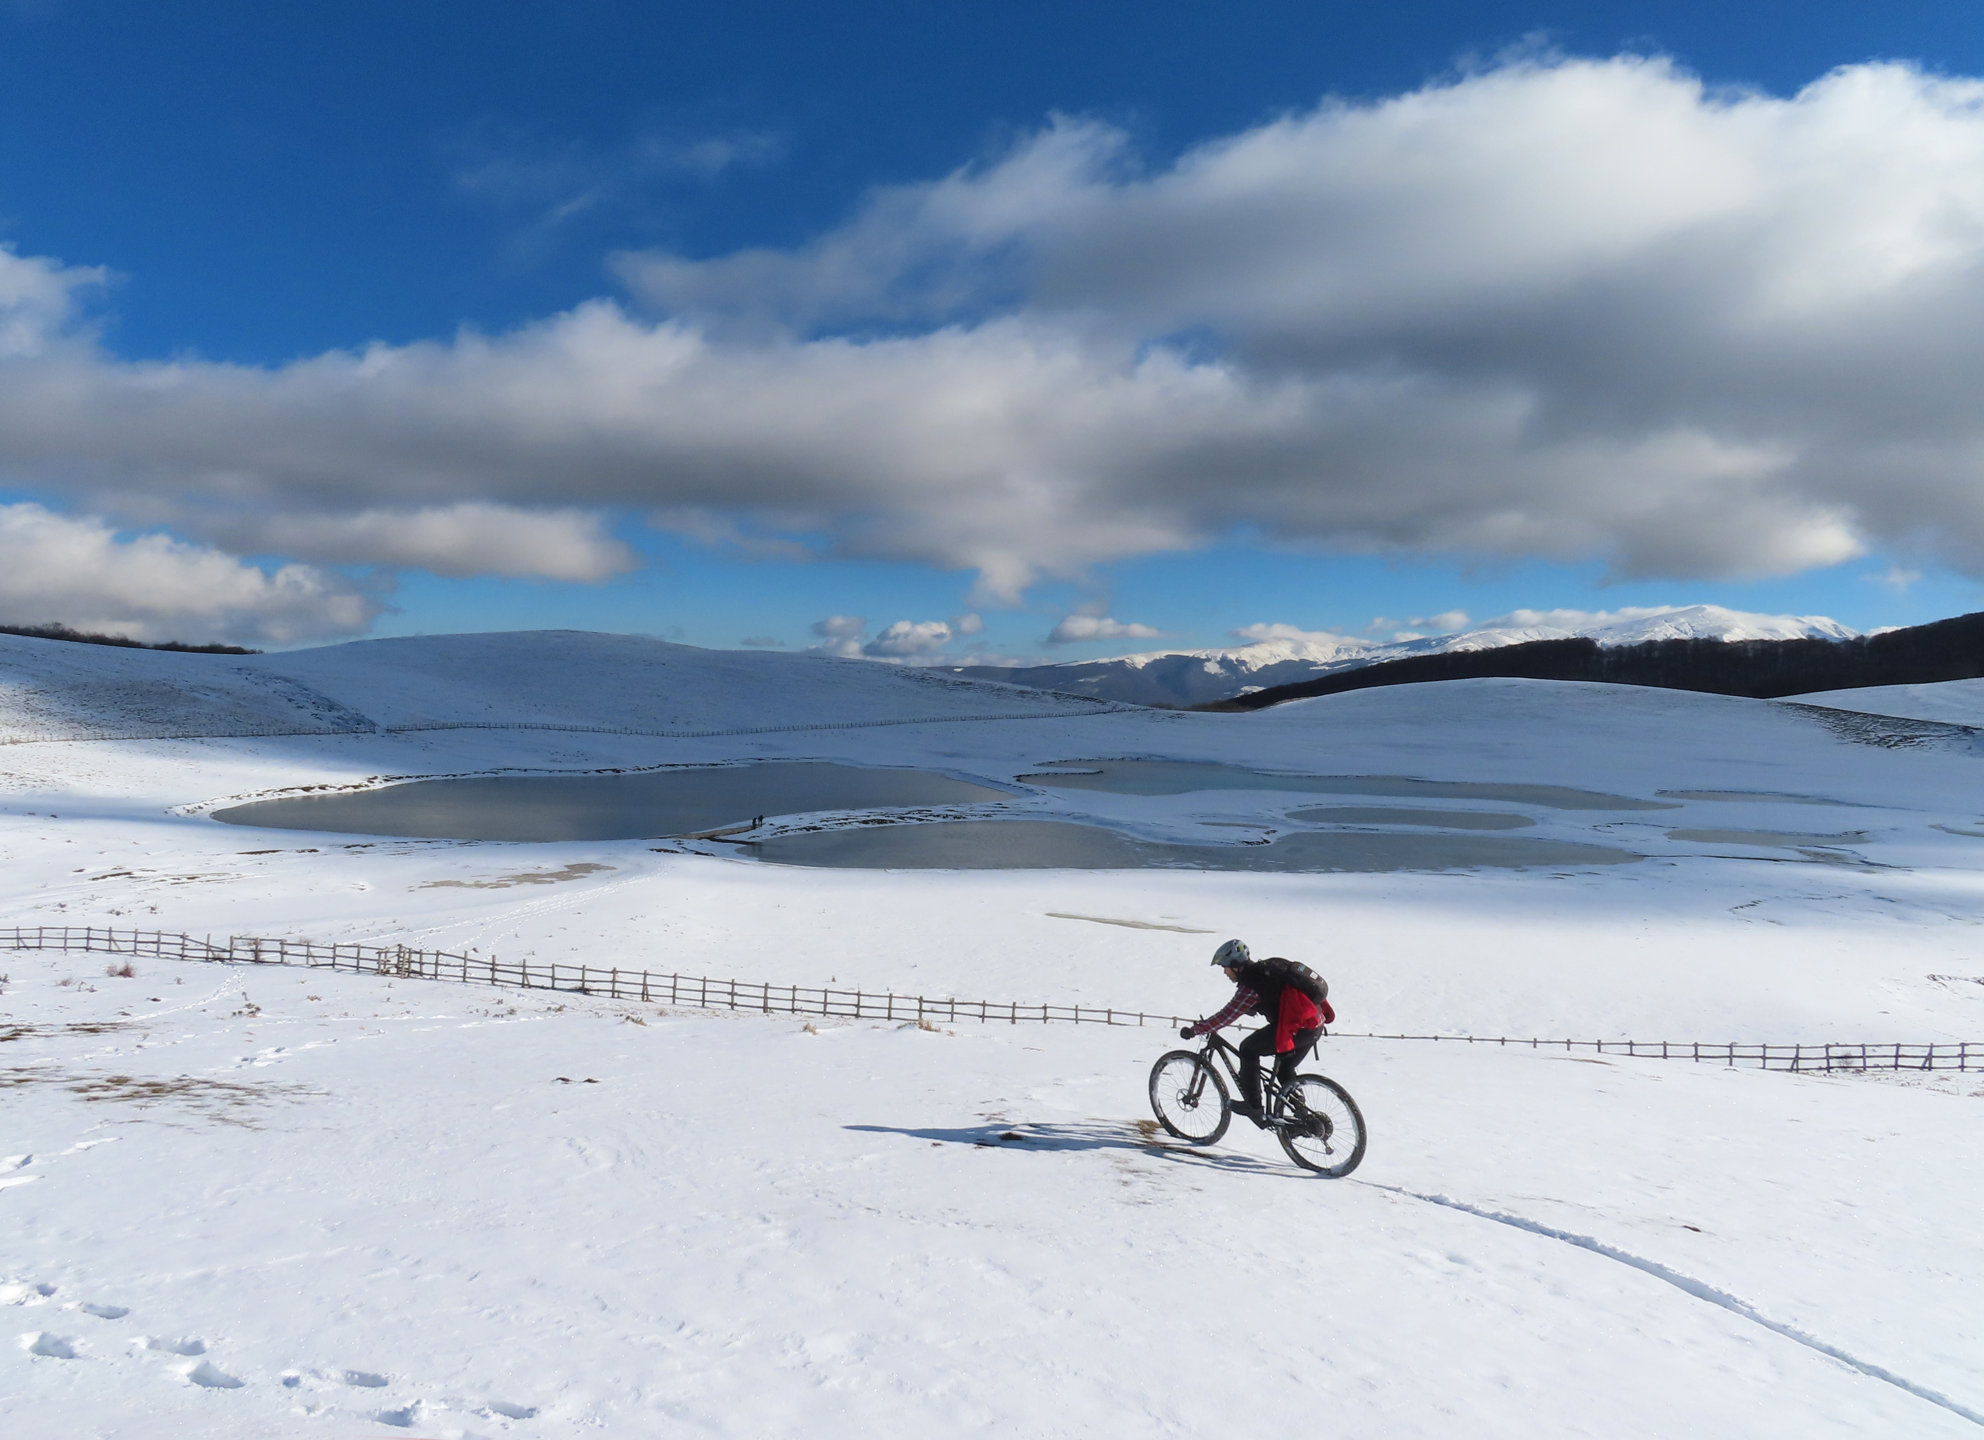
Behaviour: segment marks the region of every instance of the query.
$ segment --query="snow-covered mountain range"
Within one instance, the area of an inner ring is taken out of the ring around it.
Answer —
[[[952,669],[958,675],[1135,704],[1188,706],[1414,655],[1487,649],[1529,642],[1587,636],[1606,646],[1625,646],[1654,640],[1702,638],[1736,641],[1806,638],[1847,639],[1859,632],[1826,617],[1754,614],[1707,604],[1564,625],[1550,622],[1559,616],[1523,611],[1488,627],[1388,642],[1332,635],[1266,639],[1227,649],[1145,653],[1113,658],[1025,667],[965,666]]]

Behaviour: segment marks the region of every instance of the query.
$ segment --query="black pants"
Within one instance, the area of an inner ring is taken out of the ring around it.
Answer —
[[[1261,1065],[1263,1057],[1272,1052],[1275,1040],[1275,1027],[1271,1025],[1252,1032],[1235,1048],[1242,1057],[1239,1072],[1243,1100],[1251,1107],[1258,1109],[1261,1097]],[[1323,1033],[1321,1026],[1294,1032],[1292,1049],[1276,1058],[1276,1078],[1284,1086],[1292,1077],[1297,1065],[1308,1056]]]

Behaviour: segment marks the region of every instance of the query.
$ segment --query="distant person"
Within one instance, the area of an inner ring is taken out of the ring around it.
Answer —
[[[1243,942],[1234,938],[1218,946],[1212,961],[1236,987],[1232,1000],[1218,1013],[1180,1031],[1187,1041],[1230,1025],[1249,1014],[1261,1015],[1269,1024],[1251,1033],[1236,1048],[1242,1059],[1238,1072],[1243,1094],[1235,1109],[1258,1125],[1264,1123],[1261,1108],[1261,1062],[1269,1051],[1276,1055],[1276,1080],[1284,1086],[1292,1079],[1297,1065],[1310,1053],[1335,1014],[1328,1000],[1327,983],[1307,967],[1277,956],[1256,962]]]

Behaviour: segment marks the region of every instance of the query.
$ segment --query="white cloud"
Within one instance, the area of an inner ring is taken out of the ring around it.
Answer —
[[[815,636],[821,637],[822,643],[808,648],[815,653],[821,653],[843,658],[859,658],[862,653],[861,638],[867,631],[866,617],[849,615],[833,615],[812,623],[810,629]]]
[[[78,328],[74,298],[102,274],[9,255],[0,264],[0,474],[100,515],[221,541],[286,516],[322,517],[337,554],[375,564],[466,564],[444,535],[424,550],[368,516],[459,516],[461,507],[574,517],[538,573],[600,574],[621,560],[579,517],[631,508],[710,539],[786,554],[871,556],[976,571],[980,598],[1010,601],[1042,576],[1080,580],[1105,563],[1263,530],[1289,542],[1351,551],[1606,560],[1618,575],[1737,576],[1792,573],[1883,545],[1984,574],[1984,420],[1973,378],[1984,371],[1984,83],[1885,64],[1843,68],[1789,98],[1711,92],[1664,61],[1631,58],[1519,62],[1373,103],[1324,103],[1139,170],[1118,131],[1062,121],[995,162],[880,194],[846,225],[797,250],[716,257],[622,256],[618,269],[664,320],[598,301],[511,333],[326,354],[276,368],[110,359]]]
[[[40,357],[52,343],[71,336],[79,313],[81,293],[102,288],[109,281],[109,272],[100,267],[67,267],[46,258],[18,256],[11,246],[0,245],[0,361],[15,361]]]
[[[862,646],[862,654],[872,658],[907,658],[931,654],[942,649],[952,638],[951,626],[941,621],[914,622],[901,620],[889,625],[872,640]]]
[[[1254,623],[1228,632],[1233,639],[1252,644],[1291,642],[1306,644],[1335,644],[1344,642],[1347,637],[1328,631],[1309,631],[1288,623]]]
[[[0,617],[11,623],[63,622],[79,629],[112,632],[144,640],[218,641],[285,644],[347,636],[364,631],[384,605],[378,598],[312,566],[286,565],[270,573],[224,553],[154,533],[123,540],[101,520],[58,515],[36,504],[0,505]]]
[[[1162,631],[1143,624],[1120,622],[1112,618],[1085,614],[1072,614],[1061,618],[1043,642],[1051,646],[1097,640],[1157,638],[1162,636]]]
[[[1427,616],[1413,617],[1408,623],[1413,626],[1422,628],[1433,633],[1448,633],[1459,630],[1467,626],[1470,618],[1466,612],[1459,610],[1451,610]]]
[[[955,617],[950,621],[952,630],[959,636],[976,636],[984,631],[984,623],[982,617],[974,612]]]
[[[231,538],[239,549],[276,551],[304,559],[332,563],[362,563],[423,569],[439,575],[528,577],[594,583],[635,567],[628,547],[602,534],[602,516],[572,510],[530,511],[476,501],[410,511],[369,510],[347,515],[284,514],[237,528]]]
[[[1545,609],[1519,609],[1481,623],[1481,629],[1544,628],[1576,631],[1669,615],[1691,607],[1665,606],[1630,606],[1612,610],[1588,610],[1565,608]]]
[[[1919,570],[1907,568],[1899,565],[1891,565],[1885,572],[1876,577],[1880,583],[1899,593],[1905,593],[1914,584],[1923,578],[1923,573]]]

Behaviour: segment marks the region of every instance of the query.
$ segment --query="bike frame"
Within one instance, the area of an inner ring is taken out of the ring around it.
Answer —
[[[1203,1054],[1207,1061],[1207,1070],[1211,1070],[1211,1059],[1216,1056],[1237,1094],[1240,1090],[1239,1067],[1241,1058],[1237,1047],[1227,1040],[1216,1030],[1206,1033]],[[1277,1068],[1274,1063],[1264,1063],[1261,1068],[1263,1117],[1271,1121],[1280,1118],[1284,1091],[1276,1072]],[[1198,1098],[1199,1082],[1195,1082],[1191,1095],[1194,1102]]]

